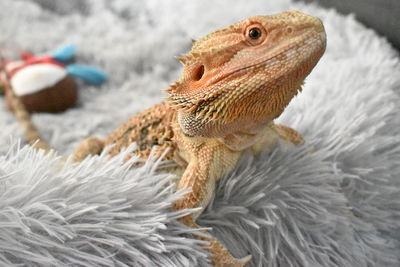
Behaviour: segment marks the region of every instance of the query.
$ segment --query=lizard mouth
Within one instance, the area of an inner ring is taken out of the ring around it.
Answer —
[[[251,62],[240,66],[234,66],[227,69],[225,73],[214,78],[212,78],[205,82],[205,86],[211,86],[221,81],[241,74],[251,68],[265,66],[275,66],[281,70],[285,63],[290,62],[294,63],[288,70],[287,67],[285,72],[290,71],[302,70],[308,73],[314,67],[325,50],[326,44],[326,36],[324,31],[319,32],[303,32],[279,45],[268,49],[267,51]],[[304,70],[305,66],[307,70]]]

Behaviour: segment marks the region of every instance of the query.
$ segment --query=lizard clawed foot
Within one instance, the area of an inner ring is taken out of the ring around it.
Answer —
[[[229,255],[224,255],[222,258],[220,255],[212,257],[212,264],[216,267],[243,267],[252,259],[252,255],[249,255],[239,259],[232,256],[233,255],[227,254]]]
[[[242,264],[244,264],[241,266],[243,266],[249,262],[251,261],[252,257],[252,255],[248,255],[244,257],[239,259]]]

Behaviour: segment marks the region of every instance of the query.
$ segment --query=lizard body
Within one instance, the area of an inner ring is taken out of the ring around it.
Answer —
[[[196,218],[212,199],[216,183],[224,174],[232,170],[243,152],[250,150],[257,153],[279,140],[287,144],[298,144],[303,142],[302,136],[292,129],[286,126],[274,124],[273,120],[278,117],[296,94],[300,91],[304,80],[317,63],[324,52],[326,44],[326,35],[321,21],[317,18],[295,11],[288,11],[276,15],[251,17],[245,20],[213,32],[194,43],[191,51],[186,56],[177,58],[185,65],[180,80],[170,86],[166,91],[169,95],[166,102],[154,106],[138,114],[129,120],[104,139],[92,137],[81,143],[74,154],[74,160],[78,161],[90,154],[100,153],[105,145],[113,144],[110,154],[115,155],[123,148],[134,142],[138,143],[138,154],[142,157],[147,158],[155,145],[158,154],[168,148],[166,158],[177,162],[182,174],[176,189],[188,189],[192,190],[174,204],[174,209],[201,208],[199,212],[184,217],[180,220],[188,226],[197,228]],[[216,266],[242,266],[250,260],[250,256],[240,259],[234,258],[218,240],[212,237],[196,237],[210,242],[210,246],[205,248],[211,255],[211,263]]]

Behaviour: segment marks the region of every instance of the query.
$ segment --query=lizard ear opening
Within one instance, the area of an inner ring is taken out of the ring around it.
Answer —
[[[199,81],[203,77],[205,70],[204,65],[201,65],[194,70],[194,74],[193,77],[194,81]]]

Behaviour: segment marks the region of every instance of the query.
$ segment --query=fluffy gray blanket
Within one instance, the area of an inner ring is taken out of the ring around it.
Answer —
[[[80,140],[90,135],[104,135],[133,114],[161,100],[161,90],[179,76],[180,66],[173,57],[189,50],[191,38],[197,38],[214,29],[253,15],[268,14],[290,9],[297,9],[320,17],[325,22],[328,38],[327,52],[307,81],[303,93],[293,100],[279,121],[300,131],[316,153],[308,153],[306,146],[287,151],[278,148],[257,158],[245,157],[234,172],[223,178],[218,187],[215,200],[198,220],[199,225],[212,228],[212,234],[225,243],[236,257],[253,254],[252,266],[333,266],[348,267],[399,266],[400,232],[400,99],[400,59],[385,40],[358,23],[353,16],[342,16],[333,11],[310,5],[295,4],[290,1],[183,1],[127,1],[87,0],[54,1],[48,0],[22,1],[1,0],[0,5],[0,47],[7,50],[29,49],[37,53],[51,50],[63,44],[74,43],[79,46],[78,61],[103,67],[111,77],[101,89],[81,85],[79,106],[62,114],[38,114],[33,117],[40,131],[61,154],[68,155]],[[61,165],[55,155],[44,155],[18,143],[22,132],[12,115],[6,110],[4,100],[0,102],[0,266],[207,266],[206,255],[197,240],[189,238],[191,230],[175,221],[183,213],[170,211],[171,205],[183,192],[174,193],[171,175],[154,172],[156,167],[165,163],[152,159],[142,167],[131,169],[123,162],[124,154],[109,160],[106,155],[90,158],[77,165]]]

